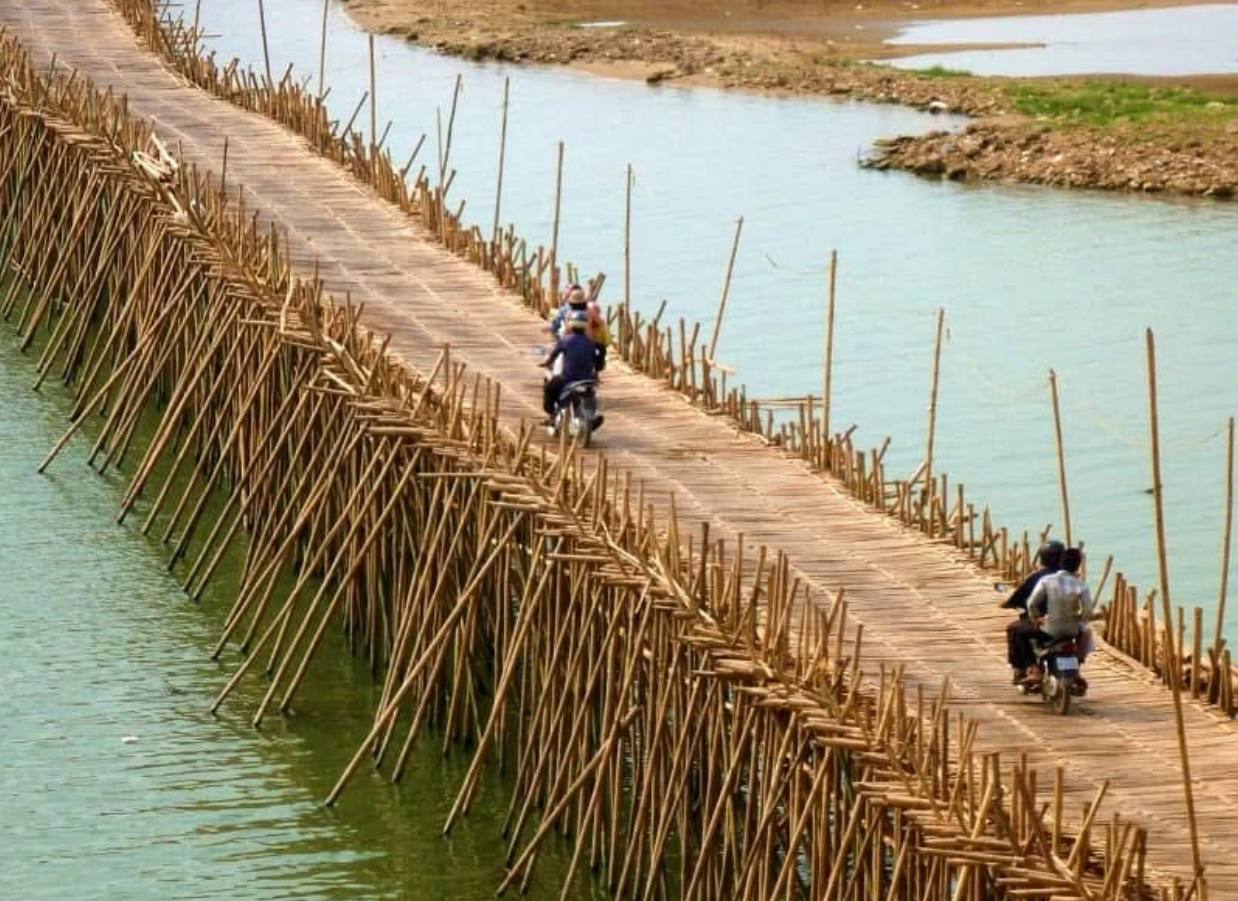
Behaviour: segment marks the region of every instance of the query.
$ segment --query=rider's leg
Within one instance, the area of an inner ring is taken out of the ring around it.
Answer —
[[[1044,633],[1030,620],[1026,620],[1024,627],[1020,632],[1021,652],[1027,662],[1027,681],[1034,683],[1039,682],[1043,674],[1037,658],[1037,650],[1038,646],[1051,639]]]
[[[1089,624],[1084,624],[1080,630],[1077,645],[1077,655],[1081,666],[1094,649],[1094,638],[1092,630]]]
[[[545,381],[543,388],[543,408],[545,413],[549,416],[553,416],[555,410],[555,406],[564,384],[562,376],[555,375]]]
[[[1077,656],[1081,667],[1094,649],[1094,637],[1091,626],[1085,622],[1080,630],[1077,646]],[[1087,692],[1088,683],[1080,671],[1076,676],[1076,690],[1081,696]]]
[[[1023,620],[1017,620],[1008,624],[1006,628],[1006,632],[1008,656],[1008,663],[1013,667],[1017,667],[1016,632]]]
[[[1008,661],[1013,670],[1016,681],[1021,679],[1028,668],[1035,663],[1035,655],[1030,643],[1030,636],[1037,631],[1035,624],[1027,618],[1022,618],[1009,624],[1007,628]]]

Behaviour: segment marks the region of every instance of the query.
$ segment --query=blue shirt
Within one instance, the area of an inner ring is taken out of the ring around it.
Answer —
[[[563,356],[562,378],[568,383],[595,379],[597,374],[596,357],[596,345],[584,333],[570,332],[557,341],[547,360],[547,365],[552,366],[558,356]]]
[[[584,312],[588,314],[589,310],[587,302],[575,307],[568,303],[563,303],[552,318],[550,325],[551,332],[556,336],[561,336],[565,334],[565,326],[568,318],[572,312]]]
[[[561,334],[566,320],[567,315],[571,312],[571,308],[569,304],[563,303],[552,318],[550,325],[551,333],[557,336]]]

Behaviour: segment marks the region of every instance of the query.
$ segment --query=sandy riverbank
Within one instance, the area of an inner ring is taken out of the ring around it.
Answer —
[[[1025,13],[1101,11],[1155,5],[1107,0],[996,0],[989,2],[935,3],[912,0],[522,0],[345,0],[346,8],[362,26],[469,59],[572,66],[600,74],[740,89],[844,96],[968,114],[976,118],[964,136],[944,135],[897,139],[877,149],[874,161],[879,168],[902,168],[932,176],[1228,197],[1238,188],[1238,78],[1225,76],[1175,80],[1141,79],[1117,89],[1121,103],[1077,87],[1078,79],[1035,80],[1031,103],[1023,86],[1032,80],[962,76],[947,72],[907,72],[861,62],[924,50],[914,45],[889,46],[882,43],[910,19]],[[1085,114],[1040,96],[1055,90],[1068,98],[1078,95]],[[1180,85],[1217,94],[1179,102]]]

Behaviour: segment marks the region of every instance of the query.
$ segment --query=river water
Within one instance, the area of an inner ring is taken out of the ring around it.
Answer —
[[[935,307],[948,311],[936,466],[967,482],[969,496],[990,501],[1000,522],[1033,529],[1060,518],[1046,377],[1051,365],[1060,373],[1076,532],[1147,586],[1154,576],[1142,329],[1158,330],[1170,543],[1176,598],[1213,608],[1220,526],[1224,420],[1238,408],[1232,251],[1238,206],[1023,188],[970,187],[860,170],[855,161],[877,137],[957,124],[895,107],[744,95],[600,79],[564,71],[472,65],[380,38],[379,127],[394,117],[389,141],[399,158],[428,130],[426,159],[434,160],[434,110],[448,106],[455,76],[465,76],[451,165],[459,170],[452,196],[468,199],[469,219],[491,222],[502,79],[513,77],[504,217],[535,242],[550,235],[556,140],[567,141],[563,256],[609,274],[607,300],[620,297],[624,166],[635,166],[633,295],[641,308],[669,300],[669,315],[711,320],[736,216],[745,215],[744,235],[719,352],[758,397],[820,391],[826,256],[836,246],[841,258],[835,385],[837,422],[854,422],[868,444],[892,435],[892,474],[913,469],[923,453]],[[194,606],[165,572],[160,546],[112,522],[122,485],[83,471],[80,442],[43,478],[32,471],[63,426],[68,406],[55,387],[31,394],[32,365],[4,339],[0,356],[0,585],[4,736],[0,786],[5,836],[0,897],[58,897],[73,883],[84,897],[335,897],[486,898],[498,882],[503,792],[494,784],[449,841],[437,836],[463,765],[426,743],[402,786],[357,778],[335,812],[318,805],[364,731],[373,691],[368,674],[328,648],[294,722],[249,730],[241,696],[216,720],[204,712],[234,663],[206,659],[229,596],[226,578]],[[274,71],[317,72],[318,0],[266,0]],[[365,38],[333,5],[327,75],[334,110],[346,119],[368,83]],[[248,0],[203,0],[213,49],[262,65],[255,4]],[[536,886],[552,886],[559,860],[547,859]]]
[[[914,69],[940,65],[984,75],[1025,76],[1121,73],[1160,76],[1238,73],[1238,4],[1217,4],[1085,14],[988,17],[914,23],[888,42],[893,45],[976,44],[1039,45],[985,50],[979,49],[917,54],[889,61],[896,67]]]
[[[320,804],[367,731],[377,695],[366,668],[353,665],[344,646],[324,648],[293,720],[269,717],[260,733],[247,724],[262,685],[251,679],[215,718],[206,711],[237,661],[231,656],[213,664],[207,656],[231,599],[232,562],[198,604],[190,603],[164,565],[166,547],[113,520],[125,485],[114,475],[96,476],[82,464],[89,443],[77,439],[43,477],[33,471],[66,424],[69,404],[57,385],[32,393],[33,361],[17,353],[8,334],[0,343],[0,610],[0,835],[0,899],[341,899],[406,898],[463,901],[490,898],[502,875],[501,823],[508,795],[492,773],[472,812],[444,840],[439,833],[469,760],[460,756],[442,757],[433,736],[422,742],[402,783],[396,787],[363,768],[335,809]],[[533,897],[553,898],[566,861],[554,847],[533,885]]]

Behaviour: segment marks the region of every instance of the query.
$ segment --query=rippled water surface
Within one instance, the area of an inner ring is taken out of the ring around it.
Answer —
[[[33,472],[64,425],[69,406],[54,387],[31,393],[32,362],[16,353],[6,329],[0,351],[0,699],[0,899],[398,899],[489,899],[502,876],[501,821],[508,795],[492,780],[472,813],[447,841],[438,835],[468,760],[442,759],[433,738],[424,742],[408,775],[398,789],[363,769],[334,810],[320,804],[366,731],[377,698],[367,671],[353,666],[343,646],[324,648],[294,718],[267,717],[262,733],[250,729],[246,714],[261,696],[254,680],[214,718],[206,710],[237,661],[231,656],[215,665],[207,658],[230,597],[222,581],[198,606],[188,601],[163,565],[165,547],[113,522],[123,485],[114,477],[97,478],[83,463],[86,442],[75,442],[44,477]],[[553,853],[533,889],[548,898],[563,864]]]
[[[924,22],[911,25],[887,43],[924,45],[941,44],[1033,44],[1041,46],[919,54],[889,61],[896,67],[913,69],[939,65],[986,75],[1036,76],[1066,74],[1123,73],[1163,76],[1238,73],[1238,4],[1219,4],[1085,14],[993,17]]]

